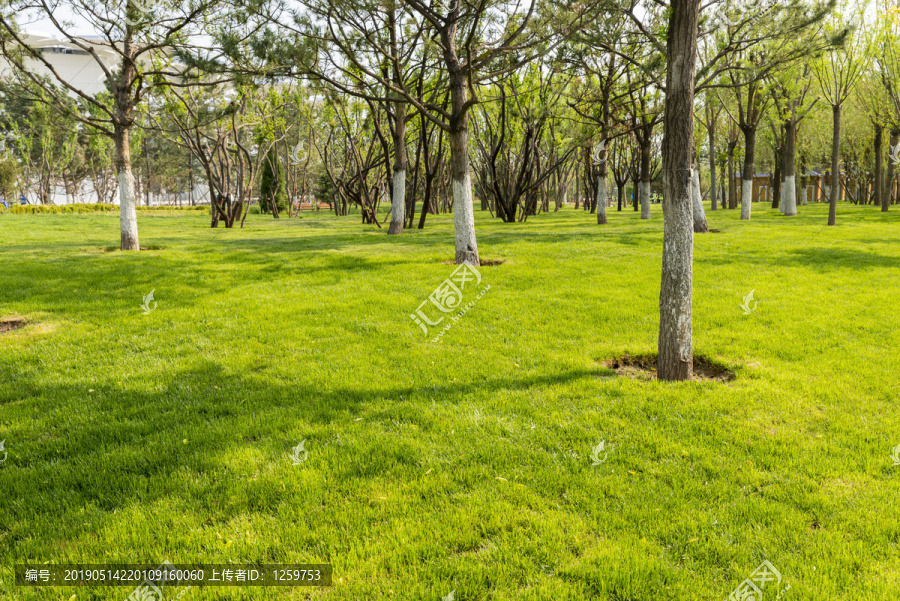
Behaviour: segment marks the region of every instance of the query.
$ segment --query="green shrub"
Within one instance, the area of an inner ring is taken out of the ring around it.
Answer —
[[[260,209],[264,213],[272,213],[272,200],[274,196],[279,215],[288,213],[288,201],[286,187],[286,179],[283,166],[277,154],[272,148],[263,163],[260,185],[259,202]]]
[[[113,204],[101,204],[76,203],[63,205],[26,205],[14,204],[8,211],[15,214],[60,214],[64,213],[75,214],[102,213],[118,213],[120,206]],[[154,206],[150,207],[138,206],[137,210],[143,212],[147,211],[154,212],[172,212],[176,211],[205,212],[210,208],[206,206],[183,207],[163,206]]]

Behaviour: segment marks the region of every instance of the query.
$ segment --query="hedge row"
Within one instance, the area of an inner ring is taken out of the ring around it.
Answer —
[[[0,203],[0,212],[7,212],[17,214],[29,214],[90,213],[119,212],[119,206],[112,204],[96,204],[76,203],[78,204],[54,205],[13,205],[7,210]],[[209,212],[209,206],[180,207],[170,206],[137,206],[138,211],[200,211]]]

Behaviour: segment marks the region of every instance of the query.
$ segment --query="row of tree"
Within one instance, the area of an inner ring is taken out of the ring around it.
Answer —
[[[662,193],[665,222],[660,314],[659,374],[662,379],[686,379],[692,372],[691,296],[693,233],[707,231],[700,179],[699,160],[708,159],[711,208],[717,208],[717,172],[728,166],[728,206],[736,206],[734,162],[741,157],[741,216],[749,220],[760,138],[770,146],[777,202],[787,216],[797,214],[797,149],[803,169],[830,159],[831,188],[829,224],[834,224],[842,184],[887,209],[895,186],[894,160],[884,169],[884,131],[896,158],[900,117],[897,13],[888,6],[797,0],[780,3],[683,0],[648,2],[628,0],[511,3],[500,0],[198,0],[162,2],[71,0],[72,10],[93,29],[91,37],[76,34],[51,0],[11,0],[0,14],[0,48],[13,76],[4,89],[5,106],[47,107],[71,120],[65,134],[50,140],[74,156],[87,140],[104,140],[112,155],[120,204],[122,249],[138,250],[134,148],[141,147],[147,160],[171,158],[176,172],[196,167],[209,190],[214,225],[241,222],[264,178],[260,202],[277,216],[284,211],[279,198],[327,195],[338,215],[357,205],[365,223],[379,224],[378,205],[386,195],[391,205],[389,235],[413,225],[417,202],[421,200],[420,228],[429,212],[453,210],[456,262],[479,263],[472,199],[504,221],[515,222],[562,204],[571,188],[603,225],[607,220],[609,185],[614,181],[621,209],[625,183],[630,180],[643,217],[650,218],[651,185],[655,177]],[[65,43],[92,57],[104,72],[107,90],[97,95],[78,88],[58,73],[47,54],[29,44],[16,22],[24,16],[49,20]],[[821,111],[831,108],[831,151],[823,150]],[[36,156],[23,146],[16,158],[31,170]],[[850,103],[852,137],[844,134],[842,114]],[[35,121],[30,136],[46,136],[47,127]],[[154,172],[148,165],[145,188],[151,189]]]

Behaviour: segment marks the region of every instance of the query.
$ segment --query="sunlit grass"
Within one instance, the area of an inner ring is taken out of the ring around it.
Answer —
[[[616,377],[599,362],[618,355],[656,350],[662,221],[658,204],[651,222],[613,211],[606,227],[572,208],[517,224],[501,224],[476,211],[480,256],[505,263],[480,269],[489,291],[435,344],[408,317],[452,271],[453,237],[451,216],[429,217],[427,229],[392,237],[351,217],[304,213],[300,221],[250,216],[244,230],[210,230],[205,215],[140,214],[141,244],[160,249],[137,253],[104,252],[119,239],[116,215],[0,215],[0,316],[25,316],[28,326],[0,335],[0,436],[9,458],[0,467],[0,599],[125,599],[130,589],[30,589],[12,585],[13,562],[150,563],[333,563],[335,585],[328,589],[194,588],[183,599],[440,599],[454,589],[456,600],[594,600],[725,599],[765,558],[780,570],[788,600],[896,599],[900,580],[900,522],[896,518],[900,473],[889,455],[900,440],[897,298],[900,294],[900,214],[842,204],[837,227],[826,228],[827,206],[804,206],[794,220],[757,205],[752,222],[740,222],[739,211],[708,212],[712,233],[695,238],[694,324],[696,352],[731,368],[734,382],[667,384]],[[296,467],[289,453],[303,439],[309,459]],[[752,289],[759,305],[747,316],[739,305]],[[607,461],[592,466],[591,449],[606,443]],[[157,307],[144,315],[141,299],[153,289]]]

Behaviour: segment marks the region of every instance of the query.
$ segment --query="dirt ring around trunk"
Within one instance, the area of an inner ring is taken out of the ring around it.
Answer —
[[[657,380],[657,354],[641,354],[637,355],[625,354],[621,356],[600,362],[606,368],[612,370],[619,376],[625,376],[638,380]],[[693,381],[731,382],[737,377],[734,372],[724,365],[696,354],[693,359]]]
[[[501,265],[506,261],[502,260],[493,260],[485,259],[480,261],[480,267],[485,267]],[[456,265],[456,260],[450,260],[442,262],[443,264],[452,265]]]
[[[28,323],[24,318],[18,317],[4,317],[0,319],[0,334],[1,334],[20,329]]]

